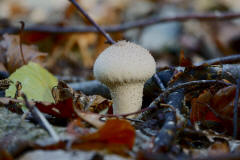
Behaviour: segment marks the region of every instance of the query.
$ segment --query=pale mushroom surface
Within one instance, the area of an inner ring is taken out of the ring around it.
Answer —
[[[118,82],[120,83],[124,82],[139,81],[145,81],[151,77],[155,72],[156,64],[154,59],[149,52],[149,51],[138,45],[130,42],[123,41],[119,41],[119,42],[109,47],[102,52],[97,59],[94,65],[94,77],[104,83]]]

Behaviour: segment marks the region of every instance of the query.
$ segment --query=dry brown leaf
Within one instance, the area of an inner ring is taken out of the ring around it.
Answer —
[[[118,154],[124,156],[129,156],[129,152],[133,147],[135,140],[135,129],[128,121],[119,119],[110,119],[100,128],[96,132],[92,133],[89,133],[87,129],[85,133],[79,133],[79,134],[73,131],[74,132],[75,140],[73,140],[70,146],[65,142],[67,141],[59,141],[58,143],[52,144],[46,146],[42,146],[36,145],[34,149],[54,150],[59,149],[66,149],[66,146],[71,147],[71,149],[80,150],[103,150],[108,152],[109,153],[113,153]],[[80,122],[76,122],[73,127],[77,125],[82,125],[78,123]],[[70,132],[72,132],[72,128],[70,128]],[[83,128],[86,129],[88,128]]]
[[[181,49],[179,61],[179,65],[183,67],[191,67],[193,65],[190,59],[186,58],[184,55],[184,51],[182,50]]]
[[[10,73],[14,72],[17,68],[21,67],[24,63],[20,52],[20,41],[19,37],[20,36],[4,34],[6,35],[3,35],[3,39],[4,40],[0,41],[0,62],[2,62],[8,71]],[[26,62],[32,61],[40,64],[43,65],[43,63],[47,55],[46,53],[40,52],[34,46],[24,45],[25,44],[22,45],[24,58]]]
[[[104,124],[104,122],[100,120],[101,116],[101,115],[88,112],[89,113],[82,112],[79,110],[75,108],[74,108],[77,115],[82,119],[95,127],[98,128],[102,127]]]
[[[229,146],[227,142],[221,142],[217,141],[211,145],[208,150],[208,154],[210,155],[214,155],[225,154],[230,152],[230,150]]]
[[[135,138],[135,130],[134,128],[128,121],[119,119],[110,119],[96,132],[85,136],[81,136],[80,139],[84,141],[90,141],[97,142],[95,141],[107,143],[123,144],[127,146],[130,150],[133,147]]]
[[[84,110],[90,111],[95,113],[99,113],[104,110],[106,109],[107,111],[105,112],[108,112],[112,107],[113,102],[112,101],[105,98],[99,95],[92,95],[94,96],[90,96],[88,97],[89,101],[88,106],[90,107],[88,107]]]
[[[208,90],[204,90],[203,93],[200,94],[197,98],[193,98],[191,102],[191,107],[192,105],[191,110],[190,119],[192,123],[196,122],[197,121],[201,121],[206,120],[205,118],[206,115],[209,111],[209,109],[207,105],[209,105],[212,97],[213,97],[210,91]]]
[[[234,85],[232,86],[225,87],[219,90],[213,95],[212,95],[210,91],[206,90],[196,98],[195,98],[191,101],[192,109],[190,117],[191,122],[202,121],[211,121],[219,123],[224,127],[229,134],[232,134],[233,126],[233,117],[234,111],[233,113],[234,106],[234,102],[236,90],[236,86]],[[238,102],[238,106],[239,104],[240,102]],[[239,112],[238,115],[239,117]]]

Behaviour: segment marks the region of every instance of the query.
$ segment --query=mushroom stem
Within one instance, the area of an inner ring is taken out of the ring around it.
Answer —
[[[142,103],[143,90],[144,82],[138,82],[136,83],[131,83],[115,85],[108,85],[108,88],[109,86],[111,92],[111,96],[113,100],[113,113],[116,114],[125,114],[137,111],[141,109]],[[132,118],[135,116],[133,115],[134,116],[128,116]]]

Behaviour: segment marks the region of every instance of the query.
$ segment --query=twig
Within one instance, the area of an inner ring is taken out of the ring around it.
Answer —
[[[138,20],[117,25],[109,26],[103,26],[101,27],[104,31],[109,32],[118,32],[127,30],[135,28],[144,27],[155,24],[159,23],[174,22],[172,21],[178,22],[182,22],[191,20],[206,21],[217,21],[230,20],[240,18],[240,13],[205,13],[199,14],[201,13],[195,13],[191,14],[189,13],[185,13],[187,14],[168,17],[151,17],[146,19]],[[29,32],[33,31],[38,32],[60,33],[62,34],[65,33],[71,33],[90,32],[98,32],[98,31],[95,27],[87,26],[80,26],[76,27],[68,26],[62,27],[56,26],[52,26],[37,25],[33,26],[30,26],[25,28],[24,32]],[[9,33],[17,33],[19,32],[19,28],[15,27],[7,27],[7,28],[0,30],[0,34]]]
[[[168,110],[164,112],[164,119],[165,119],[164,123],[162,127],[158,132],[155,137],[154,141],[154,145],[152,149],[153,152],[167,152],[170,148],[173,141],[175,137],[176,127],[176,112],[170,108]]]
[[[216,84],[220,84],[228,86],[232,84],[227,83],[223,81],[217,80],[199,80],[197,81],[192,81],[179,84],[167,89],[156,98],[147,108],[145,108],[143,112],[140,113],[142,113],[139,117],[139,119],[143,118],[148,112],[149,111],[157,107],[159,103],[163,100],[164,97],[177,90],[183,88],[192,87],[196,86]]]
[[[147,112],[160,106],[166,107],[170,107],[172,105],[164,104],[158,104],[164,99],[162,98],[173,92],[179,89],[189,87],[204,85],[209,84],[207,85],[216,84],[220,84],[228,86],[232,84],[227,83],[223,81],[217,80],[200,80],[198,81],[192,81],[184,83],[182,83],[166,90],[162,93],[146,108],[142,109],[138,111],[125,114],[118,114],[120,115],[114,114],[109,114],[101,115],[101,117],[126,117],[128,116],[137,114]],[[142,115],[141,115],[139,119],[141,119]]]
[[[196,158],[192,158],[188,160],[236,160],[240,159],[240,153],[238,152],[234,153],[231,152],[227,153],[226,154],[224,153],[215,155],[205,156],[200,157]]]
[[[223,64],[235,63],[239,63],[240,61],[240,56],[239,54],[237,55],[226,56],[224,57],[216,58],[208,60],[195,64],[196,66],[200,66],[204,64],[212,65]]]
[[[25,94],[22,93],[22,97],[24,100],[26,106],[32,114],[34,119],[38,122],[41,127],[46,130],[49,134],[54,140],[56,142],[60,141],[59,140],[59,137],[54,130],[50,124],[43,115],[38,109],[37,107],[33,106],[30,105]]]
[[[223,81],[217,80],[200,80],[196,81],[193,81],[182,83],[179,84],[172,87],[173,88],[168,88],[163,94],[163,96],[165,96],[172,92],[173,92],[179,89],[189,87],[193,87],[205,85],[209,85],[220,84],[228,86],[232,84],[228,83],[227,83]]]
[[[151,109],[153,109],[157,107],[158,107],[158,106],[154,105],[156,106],[154,106],[150,108],[149,107],[147,108],[142,109],[138,111],[124,114],[107,114],[101,115],[101,117],[99,118],[106,117],[124,117],[125,118],[129,116],[134,115],[141,113],[142,113]],[[165,107],[170,108],[175,111],[173,107],[171,105],[165,104],[159,104],[159,106],[160,107]]]
[[[162,81],[158,75],[157,74],[153,74],[155,75],[153,76],[154,80],[157,84],[159,88],[163,91],[167,90],[166,89]]]
[[[112,44],[116,43],[110,36],[109,34],[108,34],[95,22],[84,10],[75,0],[68,0],[85,16],[90,22],[91,22],[98,31],[104,35],[107,40],[107,43]]]
[[[20,45],[19,43],[20,47],[20,51],[23,62],[23,64],[27,65],[26,64],[26,61],[25,61],[23,52],[22,45],[23,42],[22,42],[24,27],[25,27],[25,23],[22,21],[20,21],[21,27],[20,32],[20,36],[19,34],[20,38]]]
[[[236,139],[238,134],[238,103],[239,97],[240,81],[240,75],[237,81],[236,91],[235,95],[234,104],[234,110],[233,115],[234,113],[233,118],[233,138]]]

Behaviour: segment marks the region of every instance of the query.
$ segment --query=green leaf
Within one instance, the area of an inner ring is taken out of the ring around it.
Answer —
[[[13,81],[14,83],[10,85],[10,86],[6,91],[6,96],[14,97],[15,95],[16,89],[15,85],[17,81],[21,82],[22,86],[22,92],[25,93],[29,100],[41,101],[48,102],[55,102],[52,95],[51,91],[54,86],[58,86],[57,85],[58,82],[56,77],[55,77],[45,69],[38,64],[37,63],[29,62],[28,64],[23,66],[10,75],[9,79]]]

